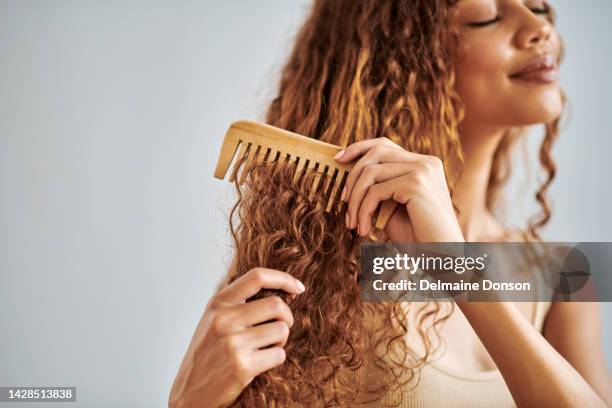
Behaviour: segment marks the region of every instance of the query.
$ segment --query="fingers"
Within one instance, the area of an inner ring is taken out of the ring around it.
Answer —
[[[392,198],[402,204],[407,204],[411,197],[410,191],[411,185],[409,179],[409,174],[401,177],[397,177],[375,185],[371,186],[368,190],[360,204],[357,215],[358,229],[359,236],[365,236],[370,233],[373,215],[377,208],[380,202]]]
[[[283,347],[287,340],[289,335],[289,329],[284,322],[277,321],[250,328],[239,333],[231,334],[223,337],[220,343],[225,351],[228,360],[230,360],[235,367],[236,375],[244,380],[245,386],[254,377],[263,372],[279,365],[283,363],[286,357]]]
[[[351,229],[358,227],[358,235],[366,235],[370,232],[372,216],[380,202],[394,197],[394,191],[388,191],[389,187],[402,188],[404,186],[391,183],[381,187],[379,184],[405,176],[419,172],[423,169],[436,168],[442,163],[437,157],[408,151],[385,138],[377,138],[353,143],[335,156],[336,160],[344,163],[357,160],[351,169],[346,180],[340,199],[348,203],[346,221],[347,227]],[[364,198],[368,196],[368,201],[364,207]]]
[[[280,289],[292,294],[300,294],[305,290],[304,285],[300,281],[293,277],[288,273],[272,269],[259,267],[252,269],[216,294],[213,301],[226,304],[236,304],[243,303],[249,298],[264,288],[269,289]]]
[[[224,359],[230,368],[232,377],[240,382],[240,388],[244,388],[251,382],[253,378],[265,371],[282,364],[286,358],[285,350],[279,346],[270,347],[261,350],[248,344],[247,334],[243,333],[224,337],[220,345],[225,354]],[[273,339],[272,342],[277,342]]]
[[[380,138],[374,138],[356,142],[346,147],[343,151],[339,152],[335,158],[339,161],[345,163],[349,162],[358,157],[364,154],[373,147],[380,145],[395,148],[402,148],[388,138],[382,137]]]
[[[285,361],[286,357],[285,350],[281,347],[273,347],[260,350],[256,350],[251,356],[251,364],[253,368],[257,375],[273,368],[280,365]]]
[[[290,330],[286,323],[282,321],[276,321],[256,326],[248,329],[244,333],[245,341],[248,342],[250,348],[257,349],[272,345],[282,347],[286,344],[290,331]]]
[[[346,156],[356,158],[355,150],[360,154],[366,152],[363,156],[359,158],[350,171],[346,180],[345,186],[341,195],[341,200],[348,201],[352,193],[353,187],[356,181],[360,176],[365,166],[381,163],[404,163],[421,160],[423,155],[410,152],[398,147],[391,147],[380,143],[366,150],[362,145],[352,151],[349,151],[355,144],[349,146],[343,156],[336,160],[344,162],[347,161]]]
[[[406,163],[382,163],[368,165],[364,167],[360,177],[356,180],[352,188],[352,191],[348,200],[347,217],[347,227],[351,229],[357,227],[358,223],[358,219],[357,214],[360,208],[361,203],[371,186],[403,175],[415,169],[414,163],[408,162]]]
[[[294,323],[293,315],[288,305],[278,296],[270,296],[234,306],[226,310],[228,316],[227,320],[234,326],[236,330],[255,325],[271,320],[280,320],[289,327],[292,327]]]

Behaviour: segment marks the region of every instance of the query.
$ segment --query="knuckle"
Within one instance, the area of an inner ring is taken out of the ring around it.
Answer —
[[[375,164],[368,164],[364,166],[363,170],[363,174],[365,177],[369,179],[374,178],[374,176],[376,173],[378,169],[378,166]]]
[[[293,314],[291,310],[288,307],[288,314],[290,325],[289,323],[290,327],[292,327],[295,321],[294,320]]]
[[[216,295],[209,298],[209,299],[206,306],[206,309],[211,310],[217,310],[220,306],[219,300],[218,299]]]
[[[265,269],[264,269],[260,267],[253,267],[249,272],[254,283],[261,284],[265,281],[265,278],[266,274]]]
[[[275,330],[279,337],[286,339],[289,335],[290,331],[288,326],[286,322],[282,321],[275,323]]]
[[[427,159],[428,167],[431,170],[438,170],[444,167],[441,159],[439,157],[435,156],[431,155],[433,156],[428,156],[428,161]]]
[[[374,155],[378,156],[384,150],[384,146],[379,144],[373,146],[371,150]]]
[[[292,327],[294,323],[294,319],[293,314],[289,306],[285,304],[285,310],[284,315],[285,313],[285,319],[281,322],[283,322],[283,324],[287,325],[288,328]]]
[[[380,188],[380,184],[374,184],[368,187],[367,195],[368,199],[372,197],[377,195],[381,187]]]
[[[277,365],[278,365],[282,364],[285,360],[286,358],[286,354],[285,350],[281,347],[280,346],[277,355]]]
[[[428,159],[417,162],[416,167],[417,169],[416,174],[422,176],[426,174],[430,171],[431,166],[428,160],[426,160]]]
[[[239,355],[240,347],[237,336],[229,335],[224,338],[224,339],[223,343],[226,354],[233,357],[233,358],[237,358]]]
[[[413,177],[414,184],[418,187],[422,187],[426,185],[427,185],[427,175],[426,173],[421,171],[422,172],[416,172]]]
[[[384,144],[391,147],[398,147],[397,143],[394,142],[394,141],[387,137],[383,137],[381,138]]]
[[[363,171],[364,174],[368,174],[372,172],[374,170],[373,165],[373,163],[367,163],[369,164],[365,164],[362,171]]]
[[[223,314],[221,313],[216,313],[212,316],[211,325],[211,329],[213,333],[218,334],[222,334],[227,327],[227,320]]]
[[[442,160],[437,156],[430,156],[425,156],[425,160],[423,160],[423,165],[426,171],[438,170],[443,167]]]
[[[285,310],[285,304],[279,296],[270,296],[270,300],[269,301],[273,310],[277,312],[281,312]]]
[[[236,378],[241,385],[246,385],[250,380],[250,368],[248,362],[243,354],[237,354],[232,357],[231,362],[232,369],[234,373]]]
[[[432,158],[433,163],[438,166],[441,166],[443,163],[441,159],[437,156],[431,156]]]

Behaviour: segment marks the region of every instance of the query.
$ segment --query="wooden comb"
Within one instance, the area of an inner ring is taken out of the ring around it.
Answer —
[[[268,161],[273,163],[278,155],[278,162],[288,160],[298,165],[293,180],[297,181],[305,168],[317,172],[309,196],[310,200],[318,187],[322,176],[326,175],[331,177],[325,177],[326,183],[323,187],[326,201],[325,212],[335,210],[340,211],[344,203],[340,200],[339,187],[344,181],[355,162],[345,163],[338,163],[333,156],[343,148],[339,146],[308,137],[266,124],[253,121],[241,120],[231,124],[224,138],[214,175],[216,178],[223,179],[239,148],[236,164],[244,158],[245,168],[249,161],[253,160],[261,162],[269,151]],[[383,230],[397,205],[396,201],[389,199],[380,204],[374,227]],[[237,172],[235,168],[230,175],[229,182],[234,181]],[[237,181],[242,182],[241,178]]]

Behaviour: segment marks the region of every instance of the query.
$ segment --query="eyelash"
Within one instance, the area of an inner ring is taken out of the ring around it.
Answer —
[[[478,22],[468,23],[469,26],[474,27],[476,28],[483,27],[496,23],[501,20],[501,16],[497,15],[494,19],[486,21]],[[529,9],[535,14],[542,15],[546,15],[550,12],[547,8],[532,8],[534,9]]]

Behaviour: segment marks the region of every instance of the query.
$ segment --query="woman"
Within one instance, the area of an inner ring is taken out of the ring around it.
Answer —
[[[209,302],[176,377],[170,396],[170,406],[315,406],[401,403],[403,407],[440,406],[550,406],[601,407],[612,404],[611,380],[603,359],[600,341],[600,311],[597,303],[476,303],[382,304],[372,305],[359,301],[357,252],[360,244],[369,238],[395,241],[450,242],[540,240],[538,231],[552,216],[545,193],[556,173],[551,153],[564,103],[557,70],[563,48],[548,4],[539,0],[318,0],[300,33],[282,76],[279,93],[268,110],[267,123],[345,147],[336,160],[356,163],[344,185],[342,200],[349,204],[341,214],[324,214],[305,199],[312,173],[299,186],[291,182],[292,166],[254,166],[231,216],[239,209],[240,221],[238,231],[230,224],[237,250],[226,283]],[[539,158],[549,177],[535,194],[543,212],[523,233],[506,228],[492,213],[498,192],[509,174],[509,151],[527,125],[544,124],[545,132]],[[379,202],[390,197],[400,203],[381,236],[371,235],[371,217]]]

